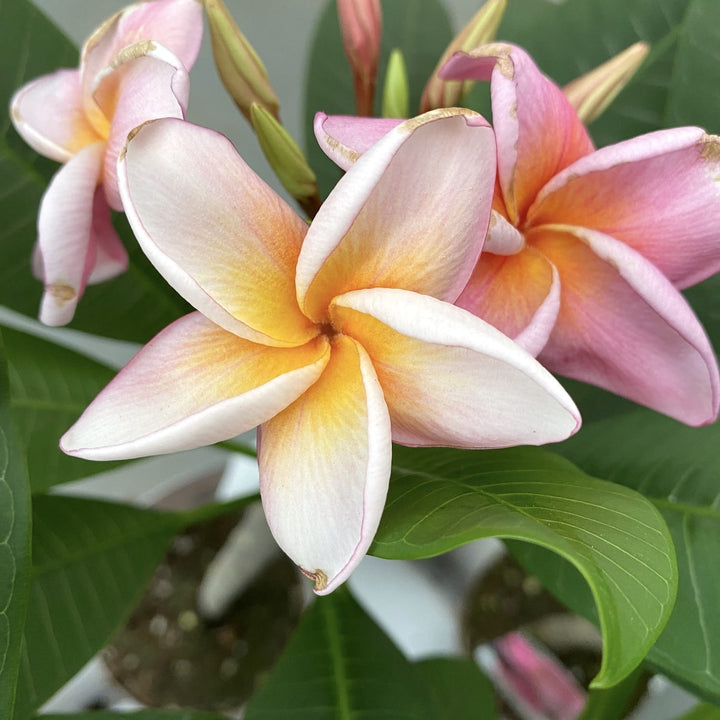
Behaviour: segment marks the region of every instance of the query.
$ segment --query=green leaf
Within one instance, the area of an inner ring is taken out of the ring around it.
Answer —
[[[717,50],[720,45],[720,4],[713,0],[691,0],[686,3],[682,21],[678,28],[678,39],[666,111],[666,122],[671,125],[696,124],[714,131],[720,130],[720,67]]]
[[[3,329],[9,365],[10,387],[10,402],[28,460],[28,468],[33,492],[42,492],[54,485],[89,476],[122,464],[117,462],[106,463],[102,465],[66,455],[59,449],[58,441],[114,375],[114,371],[73,351],[15,330]]]
[[[15,700],[15,690],[19,667],[23,629],[25,620],[30,573],[30,493],[23,453],[14,428],[8,401],[9,397],[8,381],[1,334],[0,336],[0,717],[11,717]]]
[[[335,0],[329,0],[317,25],[311,48],[306,83],[304,118],[306,155],[310,165],[316,174],[320,191],[325,197],[341,177],[342,171],[325,156],[314,137],[313,121],[316,111],[322,111],[331,114],[355,114],[355,105],[352,75],[342,45]],[[438,0],[405,0],[383,4],[383,25],[381,55],[377,86],[382,88],[390,53],[395,47],[401,50],[407,67],[410,92],[410,113],[416,114],[423,88],[452,35],[446,11]],[[379,90],[376,94],[375,114],[380,116],[381,94]]]
[[[164,513],[124,505],[70,497],[37,495],[33,507],[33,568],[14,720],[25,720],[106,643],[131,612],[173,535],[185,526],[239,508],[256,498],[250,498],[224,505],[210,505],[188,513]]]
[[[19,137],[10,123],[9,114],[3,112],[0,118],[0,216],[3,220],[0,236],[0,303],[29,316],[37,316],[43,285],[32,276],[30,260],[36,237],[36,220],[39,204],[47,183],[59,166],[35,154]],[[130,256],[129,272],[112,281],[87,288],[71,327],[98,334],[142,343],[187,310],[187,306],[146,260],[123,217],[118,217],[116,224]],[[78,60],[77,49],[54,25],[27,0],[0,0],[0,66],[4,68],[0,76],[0,107],[7,108],[13,93],[26,82],[62,67],[76,67]]]
[[[395,720],[431,720],[425,695],[416,670],[354,600],[346,588],[342,587],[329,596],[318,598],[306,613],[272,674],[247,706],[246,720],[348,720],[355,718],[391,718]]]
[[[411,449],[395,447],[390,491],[383,516],[371,553],[382,557],[411,559],[432,556],[477,539],[492,536],[517,539],[540,545],[568,560],[581,572],[591,590],[600,615],[604,644],[602,667],[593,687],[610,687],[632,671],[647,653],[668,619],[675,596],[676,568],[671,539],[658,511],[642,496],[623,487],[589,477],[562,458],[534,447],[497,451],[461,451],[449,449]]]
[[[711,699],[720,700],[720,617],[717,612],[720,602],[720,570],[712,559],[720,556],[720,488],[717,483],[720,464],[720,423],[695,429],[648,411],[641,410],[621,417],[594,423],[556,448],[586,471],[641,492],[659,509],[669,528],[677,551],[679,582],[676,605],[668,624],[648,658],[652,664],[693,691]],[[541,569],[530,561],[523,562],[565,602],[575,593],[573,585],[551,559],[546,558]],[[587,597],[577,607],[587,613]]]
[[[168,542],[178,528],[174,517],[133,507],[67,497],[35,496],[33,511],[33,574],[23,646],[23,659],[18,687],[15,720],[24,720],[82,667],[107,641],[129,614],[163,554]]]
[[[37,716],[37,720],[225,720],[225,716],[219,714],[190,710],[144,710],[130,713],[125,712],[119,713],[108,711],[96,711],[67,714],[45,714]]]
[[[700,704],[676,720],[720,720],[720,707],[708,704]]]
[[[597,144],[604,145],[642,133],[678,124],[697,124],[711,128],[716,127],[720,109],[720,65],[717,61],[716,49],[720,40],[720,4],[712,0],[577,0],[560,4],[535,0],[515,0],[509,6],[498,36],[526,47],[546,74],[561,85],[589,70],[638,40],[651,43],[651,54],[639,72],[601,118],[590,127]]]
[[[699,284],[683,292],[701,321],[709,337],[715,348],[716,352],[720,352],[720,304],[717,300],[720,296],[720,272]]]
[[[468,659],[454,658],[432,658],[415,664],[432,699],[433,720],[476,720],[480,717],[484,720],[496,720],[497,716],[495,696],[491,683],[474,662]]]

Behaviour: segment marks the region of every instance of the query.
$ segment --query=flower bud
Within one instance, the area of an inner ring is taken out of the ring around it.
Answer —
[[[214,60],[220,77],[227,91],[246,118],[250,121],[250,108],[253,103],[261,105],[277,118],[279,109],[279,101],[270,83],[265,67],[258,55],[239,29],[222,0],[204,0],[210,30]]]
[[[571,82],[563,88],[564,93],[584,123],[588,124],[599,117],[631,79],[644,61],[650,49],[648,43],[638,42],[594,69]]]
[[[382,103],[382,116],[388,118],[406,118],[409,114],[409,84],[405,61],[401,50],[395,48],[389,58],[383,90]]]
[[[421,113],[431,110],[444,107],[453,107],[459,105],[463,97],[472,85],[473,81],[464,81],[444,80],[439,77],[438,72],[453,54],[460,51],[470,51],[475,47],[493,40],[503,16],[507,5],[507,0],[488,0],[463,29],[449,44],[439,61],[426,85],[422,95],[420,109]]]
[[[296,199],[310,217],[314,216],[321,204],[319,198],[315,175],[298,145],[275,117],[264,107],[258,103],[252,103],[250,107],[250,121],[258,138],[259,143],[267,160],[283,186],[292,197]]]
[[[337,7],[344,48],[352,71],[356,98],[356,110],[358,115],[369,116],[373,115],[373,104],[380,50],[380,43],[382,27],[382,14],[379,0],[337,0]]]

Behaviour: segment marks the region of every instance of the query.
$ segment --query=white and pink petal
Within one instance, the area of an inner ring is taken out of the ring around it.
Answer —
[[[317,334],[317,329],[299,310],[295,292],[295,267],[307,224],[244,163],[228,139],[218,133],[179,120],[165,119],[145,124],[132,136],[118,164],[119,185],[125,211],[141,247],[164,277],[191,304],[227,330],[255,342],[280,346],[302,345]]]
[[[479,256],[488,226],[494,185],[495,149],[492,131],[483,119],[471,111],[452,109],[431,112],[398,125],[367,151],[344,176],[322,206],[309,229],[298,260],[297,275],[297,296],[305,314],[317,322],[326,321],[328,304],[337,294],[368,287],[398,287],[453,301],[465,285]]]
[[[86,97],[90,100],[96,76],[111,64],[116,54],[124,48],[135,43],[150,40],[163,46],[180,59],[188,71],[193,67],[201,45],[203,28],[202,3],[197,0],[155,0],[151,2],[139,2],[125,8],[109,18],[89,37],[83,47],[81,61],[82,86]]]
[[[61,440],[61,448],[68,454],[95,460],[125,459],[185,450],[226,440],[255,427],[290,405],[319,378],[329,358],[329,345],[324,336],[298,348],[271,348],[240,338],[214,324],[200,313],[191,313],[168,326],[140,351],[98,396]]]
[[[691,425],[707,424],[717,418],[720,401],[720,384],[717,362],[706,334],[687,302],[659,270],[633,249],[609,236],[583,228],[559,225],[546,226],[531,233],[528,238],[557,268],[562,280],[561,308],[552,334],[540,357],[549,368],[558,373],[597,385]]]
[[[145,41],[126,47],[115,56],[111,64],[97,76],[93,91],[93,98],[105,117],[110,119],[104,164],[103,183],[108,202],[113,209],[122,211],[122,204],[117,185],[117,168],[118,158],[131,130],[147,121],[166,117],[184,119],[189,97],[189,76],[180,60],[165,48],[151,41]]]
[[[104,147],[104,143],[96,143],[82,149],[55,174],[42,199],[38,216],[38,239],[35,265],[42,273],[45,289],[41,303],[39,317],[42,322],[49,325],[65,325],[72,319],[77,303],[82,295],[95,262],[95,246],[93,240],[93,219],[96,191],[100,176]]]
[[[466,448],[495,448],[523,444],[537,445],[565,439],[579,428],[580,418],[574,403],[557,381],[530,355],[498,330],[465,310],[430,297],[402,290],[377,288],[352,292],[335,299],[332,306],[333,325],[337,330],[354,338],[366,349],[372,360],[390,412],[394,441],[413,446],[437,445]]]
[[[79,74],[77,70],[63,69],[51,74],[42,76],[20,88],[12,98],[10,112],[13,123],[18,133],[36,152],[58,162],[66,162],[83,147],[102,140],[85,117],[82,99]]]
[[[111,212],[106,200],[104,191],[102,187],[97,187],[93,205],[92,230],[92,238],[95,248],[95,259],[87,283],[91,285],[109,280],[126,271],[128,266],[128,258],[127,253],[112,223]]]
[[[315,136],[321,148],[329,158],[344,170],[348,170],[355,162],[363,154],[386,134],[398,125],[404,121],[400,119],[333,115],[328,115],[322,112],[317,112],[314,121],[314,128]]]
[[[367,552],[378,526],[386,497],[391,467],[391,433],[388,412],[372,363],[363,348],[350,338],[339,335],[332,340],[331,358],[320,379],[296,402],[260,427],[258,447],[262,501],[271,531],[281,547],[314,582],[317,594],[327,594],[344,582]]]

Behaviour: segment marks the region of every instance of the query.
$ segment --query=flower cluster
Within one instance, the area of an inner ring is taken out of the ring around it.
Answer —
[[[18,133],[38,153],[64,164],[50,183],[41,204],[38,220],[38,238],[34,258],[34,270],[45,286],[39,318],[48,325],[64,325],[70,321],[87,284],[108,280],[127,269],[127,255],[111,224],[110,209],[122,210],[116,175],[117,158],[131,129],[147,120],[162,117],[184,117],[189,95],[189,71],[196,60],[202,37],[202,9],[197,0],[160,0],[131,6],[105,21],[84,44],[79,69],[62,69],[27,84],[11,100],[11,118]]]
[[[121,459],[171,452],[223,441],[257,426],[261,495],[268,522],[279,544],[325,594],[345,580],[368,550],[379,523],[390,477],[391,444],[485,448],[561,441],[579,429],[579,412],[549,370],[590,382],[694,425],[715,420],[720,400],[717,364],[706,334],[679,290],[719,271],[720,140],[695,127],[662,131],[597,150],[567,95],[540,72],[524,50],[502,42],[459,48],[434,75],[424,102],[443,95],[442,82],[491,81],[494,128],[470,109],[439,108],[407,120],[316,116],[316,137],[327,154],[347,171],[309,225],[250,169],[223,136],[184,121],[188,71],[198,51],[201,7],[195,0],[159,0],[132,7],[109,21],[85,45],[80,69],[44,77],[15,94],[12,112],[18,131],[39,151],[65,163],[48,189],[40,211],[38,247],[46,289],[40,318],[53,325],[68,322],[86,283],[108,278],[122,269],[125,255],[110,225],[109,208],[124,209],[140,245],[160,273],[197,311],[177,320],[145,346],[96,399],[60,441],[64,452],[91,459]],[[367,113],[377,65],[379,3],[340,3],[360,103]],[[264,68],[244,40],[241,49],[265,87]],[[492,3],[493,19],[483,19],[483,30],[497,27],[497,2]]]

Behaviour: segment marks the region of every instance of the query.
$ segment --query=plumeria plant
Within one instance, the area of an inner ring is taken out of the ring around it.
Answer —
[[[289,108],[242,27],[242,2],[153,0],[121,6],[90,35],[80,51],[28,0],[0,4],[2,91],[7,110],[0,146],[2,314],[0,393],[0,718],[29,720],[53,708],[45,703],[123,629],[174,536],[173,552],[147,594],[168,603],[132,657],[149,677],[136,720],[219,720],[225,715],[267,720],[531,718],[612,720],[625,717],[653,674],[662,675],[700,702],[687,717],[710,720],[720,716],[720,569],[720,378],[715,350],[720,339],[720,141],[720,4],[712,0],[568,0],[489,0],[454,34],[443,0],[328,0],[318,16],[309,55],[283,61],[307,64],[302,139],[288,131]],[[487,553],[486,538],[500,538],[538,596],[566,606],[602,648],[595,675],[578,679],[521,620],[489,637],[478,651],[462,640],[459,610],[455,655],[419,659],[401,651],[402,639],[362,576],[366,555],[387,559],[386,589],[423,630],[423,598],[400,579],[408,562],[439,556],[429,578],[446,595],[475,581],[466,562],[460,583],[452,551]],[[259,478],[258,491],[227,499],[206,490],[181,506],[147,507],[125,489],[149,474],[138,459],[212,446],[230,463],[242,456]],[[191,92],[204,29],[218,76],[268,161],[264,178],[247,162],[248,149],[195,120]],[[240,629],[255,622],[252,610],[214,610],[198,585],[203,573],[241,593],[266,570],[278,547],[287,559],[289,578],[260,599],[266,659],[245,678],[238,669],[248,651]],[[223,612],[222,662],[195,650],[196,665],[248,689],[232,703],[191,685],[152,706],[158,667],[168,665],[182,686],[192,672],[176,647],[213,630]],[[206,523],[231,527],[242,509],[247,512],[212,564],[205,554],[193,570],[187,542]],[[76,332],[136,343],[129,363],[113,369],[90,356],[93,341]],[[276,603],[290,604],[299,584],[303,612],[277,642]],[[188,609],[166,577],[170,567],[195,574]],[[96,475],[119,467],[113,494],[98,498]],[[116,713],[78,711],[52,718],[109,720]],[[162,635],[167,659],[152,656],[150,635]]]

